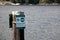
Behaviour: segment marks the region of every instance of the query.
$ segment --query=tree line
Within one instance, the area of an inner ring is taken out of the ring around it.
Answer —
[[[60,5],[60,0],[44,0],[46,1],[42,0],[43,1],[45,1],[42,3],[59,3]],[[40,4],[38,3],[42,1],[38,0],[28,0],[28,4]],[[13,3],[18,3],[25,4],[26,2],[26,0],[12,0]]]

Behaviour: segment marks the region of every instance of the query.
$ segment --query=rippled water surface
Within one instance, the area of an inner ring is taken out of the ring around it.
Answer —
[[[13,29],[9,28],[9,14],[13,12],[11,11],[23,11],[25,13],[26,19],[25,17],[26,23],[25,36],[25,40],[60,40],[60,6],[0,6],[0,40],[12,40],[12,30]]]

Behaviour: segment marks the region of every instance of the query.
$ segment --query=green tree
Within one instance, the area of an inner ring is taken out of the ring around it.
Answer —
[[[7,0],[5,1],[9,1],[11,0]]]
[[[38,4],[39,2],[39,0],[29,0],[29,3],[34,4]]]
[[[54,0],[48,0],[45,2],[50,3],[54,3]]]
[[[60,3],[60,0],[56,0],[56,3]]]
[[[25,0],[14,0],[13,3],[19,3],[24,4],[25,2]]]

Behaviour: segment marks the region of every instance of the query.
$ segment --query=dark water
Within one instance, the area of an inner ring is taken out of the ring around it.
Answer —
[[[26,23],[25,36],[25,40],[60,40],[60,6],[0,6],[0,40],[12,40],[12,30],[13,29],[9,28],[9,14],[13,12],[11,11],[23,11],[25,14],[26,16],[25,20],[26,18]]]

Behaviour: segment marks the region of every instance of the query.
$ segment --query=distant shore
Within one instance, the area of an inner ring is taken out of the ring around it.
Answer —
[[[24,5],[38,5],[41,6],[39,5],[44,6],[60,6],[60,4],[56,3],[41,3],[37,4],[21,4]],[[7,2],[8,1],[2,2],[0,0],[0,5],[19,5],[20,7],[21,3],[17,3]]]

